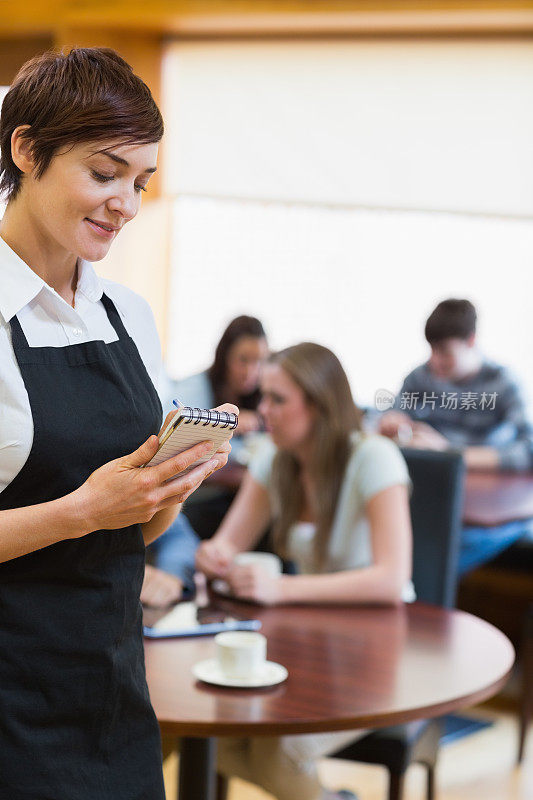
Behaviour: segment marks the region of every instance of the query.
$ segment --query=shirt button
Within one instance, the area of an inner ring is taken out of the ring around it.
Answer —
[[[82,334],[82,330],[79,328],[75,328],[73,331],[73,335],[75,336],[79,336]]]

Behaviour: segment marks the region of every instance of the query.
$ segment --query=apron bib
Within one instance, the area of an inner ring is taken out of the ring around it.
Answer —
[[[145,676],[140,599],[145,551],[140,524],[119,529],[97,531],[78,539],[69,539],[0,564],[0,800],[164,800],[159,729],[150,703]],[[24,467],[0,495],[0,509],[10,509],[54,500],[78,488],[95,469],[107,462],[131,452],[161,427],[161,404],[136,347],[111,300],[104,293],[102,303],[119,339],[108,344],[100,340],[62,347],[29,347],[17,317],[11,320],[12,344],[29,398],[34,426],[33,445]]]

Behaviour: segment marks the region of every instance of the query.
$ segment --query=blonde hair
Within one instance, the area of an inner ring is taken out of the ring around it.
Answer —
[[[320,571],[324,563],[341,485],[351,449],[350,434],[360,428],[361,413],[354,403],[348,379],[337,357],[327,348],[314,343],[306,342],[285,349],[270,356],[268,361],[281,367],[302,391],[308,403],[315,408],[314,443],[309,471],[315,487],[312,512],[317,524],[314,542],[314,561],[316,570]],[[304,499],[300,462],[289,451],[278,450],[274,460],[272,472],[273,532],[275,550],[283,557],[288,557],[287,549],[289,530],[298,520],[302,510]]]

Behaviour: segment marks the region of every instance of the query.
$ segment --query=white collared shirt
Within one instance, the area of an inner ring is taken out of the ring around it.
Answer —
[[[151,309],[143,298],[124,286],[98,277],[90,263],[81,260],[74,309],[27,265],[0,237],[0,493],[15,478],[27,460],[33,441],[33,421],[27,392],[16,360],[11,341],[10,321],[16,314],[30,347],[61,347],[100,339],[107,343],[118,340],[117,334],[109,321],[101,299],[103,292],[113,301],[129,333],[135,342],[149,375],[155,384],[160,373],[161,363],[160,343]]]

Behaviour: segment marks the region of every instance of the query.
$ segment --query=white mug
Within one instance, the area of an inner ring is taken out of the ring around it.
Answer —
[[[233,560],[234,565],[257,565],[267,573],[271,577],[276,577],[280,575],[282,571],[282,563],[280,558],[274,554],[263,552],[241,552],[236,555]]]
[[[216,653],[218,664],[223,674],[230,679],[244,679],[251,678],[260,674],[266,662],[266,637],[261,633],[249,631],[227,631],[215,635]]]

